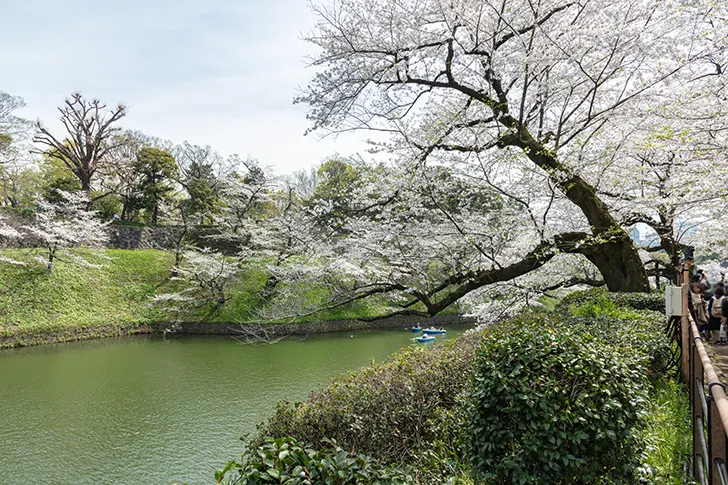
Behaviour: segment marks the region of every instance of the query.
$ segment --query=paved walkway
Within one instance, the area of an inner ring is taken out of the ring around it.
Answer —
[[[708,344],[707,348],[710,354],[715,369],[722,381],[728,376],[728,345],[716,345]]]

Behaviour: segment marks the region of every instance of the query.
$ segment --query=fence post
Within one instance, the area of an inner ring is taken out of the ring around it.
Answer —
[[[708,445],[709,449],[711,476],[711,485],[722,485],[720,477],[720,473],[715,459],[719,459],[725,463],[727,458],[726,453],[726,434],[715,399],[713,397],[713,388],[718,385],[724,390],[723,384],[717,382],[713,382],[709,384],[709,392],[710,396],[708,413],[709,441]]]
[[[692,393],[692,386],[690,383],[690,373],[689,356],[691,345],[689,334],[689,328],[690,326],[688,316],[688,293],[689,289],[688,285],[690,280],[691,261],[687,260],[683,263],[682,288],[682,309],[681,332],[681,337],[682,359],[681,366],[683,382],[687,383],[688,390]]]
[[[709,475],[712,467],[708,462],[710,455],[708,451],[703,449],[705,441],[704,423],[706,418],[704,410],[704,402],[703,381],[704,375],[702,361],[698,354],[695,340],[701,337],[694,334],[691,327],[689,327],[689,333],[690,339],[689,343],[690,381],[689,390],[692,421],[693,437],[693,469],[697,471],[699,464],[699,460],[705,474]],[[707,462],[707,468],[703,465]]]

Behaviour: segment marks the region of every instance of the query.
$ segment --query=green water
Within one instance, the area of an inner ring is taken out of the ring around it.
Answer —
[[[373,359],[380,361],[404,345],[411,345],[412,332],[400,329],[314,336],[301,340],[285,340],[275,344],[243,345],[229,338],[128,338],[0,351],[0,485],[30,484],[132,484],[213,483],[213,471],[242,452],[241,436],[250,432],[271,413],[277,400],[304,400],[309,391],[338,375],[367,364]],[[445,340],[460,334],[465,329],[450,327]]]

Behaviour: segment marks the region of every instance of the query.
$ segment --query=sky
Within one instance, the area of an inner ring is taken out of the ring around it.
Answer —
[[[306,107],[291,103],[299,87],[305,86],[314,71],[306,66],[305,56],[316,51],[300,37],[311,30],[316,20],[304,0],[0,0],[0,90],[24,98],[27,106],[15,114],[31,120],[39,119],[52,130],[60,131],[57,108],[70,93],[77,91],[90,98],[98,98],[112,106],[120,102],[130,106],[121,126],[173,141],[210,145],[224,155],[252,156],[281,174],[309,167],[334,154],[348,155],[366,150],[362,134],[321,139],[317,134],[303,135],[309,124],[305,117]]]

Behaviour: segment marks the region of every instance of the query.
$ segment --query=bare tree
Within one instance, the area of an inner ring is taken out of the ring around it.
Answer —
[[[80,180],[82,190],[89,192],[91,188],[91,182],[94,175],[102,165],[108,153],[116,147],[115,134],[121,130],[114,124],[127,114],[126,106],[120,104],[112,109],[97,99],[88,101],[79,93],[74,93],[59,107],[60,119],[65,128],[67,136],[62,139],[57,138],[38,121],[36,127],[35,142],[46,146],[46,153],[50,156],[59,160]]]

